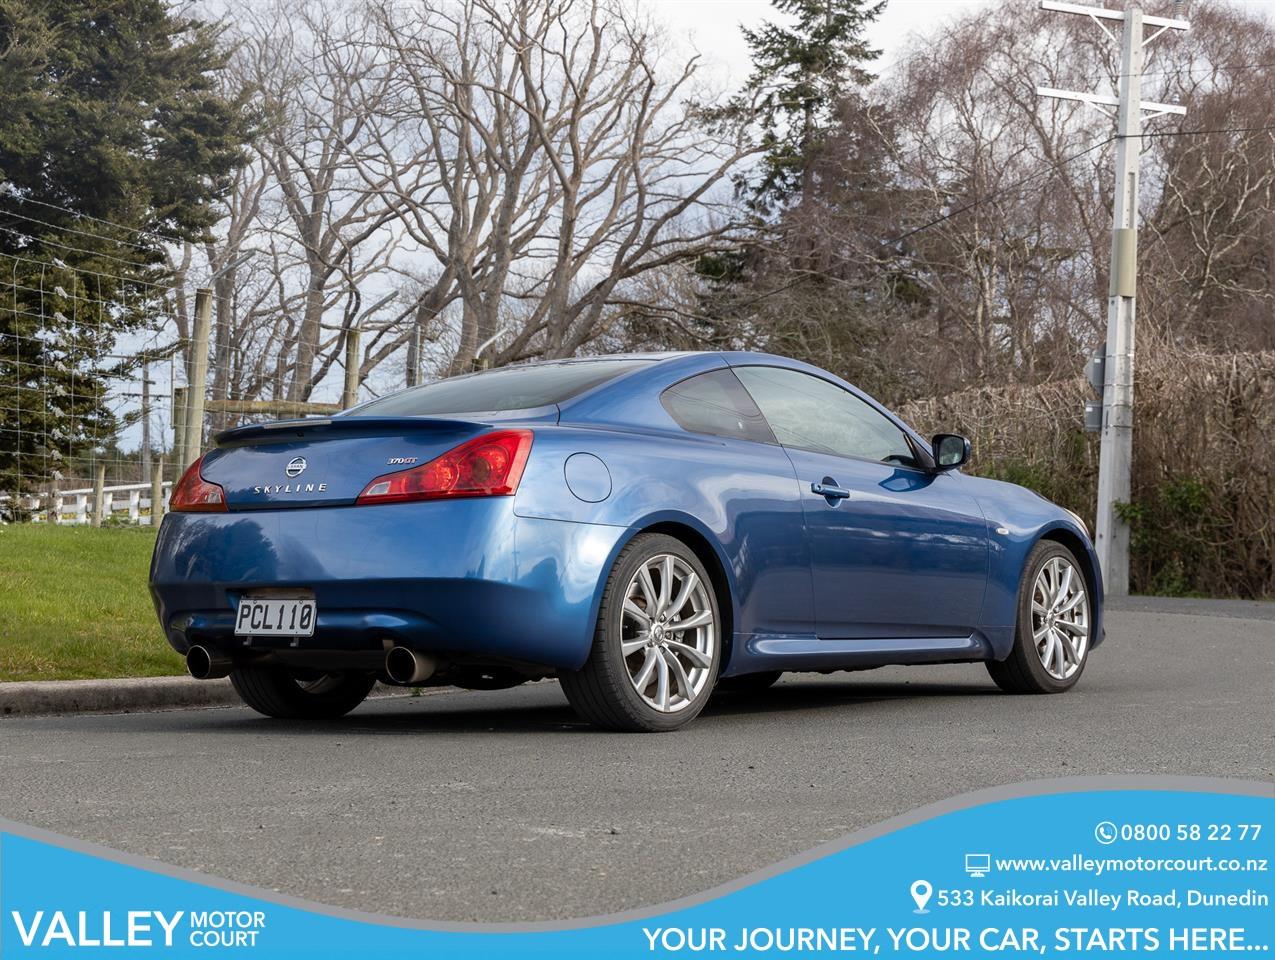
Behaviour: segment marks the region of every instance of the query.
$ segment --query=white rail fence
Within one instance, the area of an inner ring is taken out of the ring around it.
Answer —
[[[90,487],[61,491],[53,495],[26,495],[21,498],[21,506],[31,514],[31,522],[52,522],[58,524],[93,524],[95,509],[95,489]],[[102,487],[102,523],[123,523],[139,525],[150,525],[155,521],[152,506],[152,486],[149,482]],[[166,481],[162,485],[163,492],[160,516],[167,511],[172,482]],[[0,515],[4,512],[2,506],[12,498],[7,494],[0,494]]]

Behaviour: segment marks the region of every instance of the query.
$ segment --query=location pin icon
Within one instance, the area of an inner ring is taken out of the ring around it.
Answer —
[[[924,880],[918,880],[913,882],[910,888],[910,893],[918,908],[913,913],[920,915],[929,913],[925,908],[932,895],[932,885],[928,882]]]

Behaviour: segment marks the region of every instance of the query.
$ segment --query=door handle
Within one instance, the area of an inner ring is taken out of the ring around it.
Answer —
[[[812,482],[811,487],[813,493],[823,496],[830,501],[834,501],[849,498],[852,493],[847,489],[839,486],[829,479],[825,479],[825,482]]]

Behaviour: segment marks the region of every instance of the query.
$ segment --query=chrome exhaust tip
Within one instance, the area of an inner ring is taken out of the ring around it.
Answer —
[[[194,645],[188,651],[186,658],[186,667],[191,677],[200,680],[223,678],[229,675],[233,668],[233,659],[223,654],[214,652],[200,645]]]
[[[436,661],[431,657],[417,653],[403,646],[394,646],[385,656],[385,674],[396,683],[407,685],[422,683],[433,675],[437,667]]]

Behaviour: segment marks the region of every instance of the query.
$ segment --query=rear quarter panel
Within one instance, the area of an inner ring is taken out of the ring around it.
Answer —
[[[670,430],[565,425],[537,430],[533,451],[514,504],[519,517],[612,526],[625,530],[616,553],[637,533],[656,524],[678,524],[696,530],[713,551],[732,595],[731,623],[733,635],[811,633],[813,606],[809,561],[796,478],[786,454],[779,447],[684,433],[669,419]],[[599,503],[581,500],[568,487],[565,475],[567,459],[583,451],[601,459],[611,480],[611,494]]]

